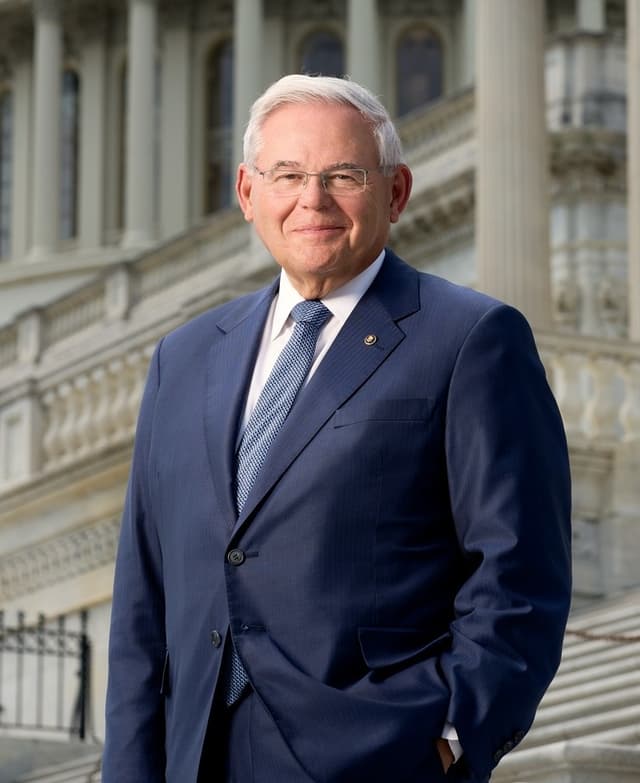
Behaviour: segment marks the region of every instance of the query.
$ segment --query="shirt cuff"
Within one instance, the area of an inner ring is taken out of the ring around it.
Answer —
[[[456,731],[452,723],[446,722],[441,733],[441,737],[447,740],[448,743],[454,758],[454,763],[458,761],[464,753]]]

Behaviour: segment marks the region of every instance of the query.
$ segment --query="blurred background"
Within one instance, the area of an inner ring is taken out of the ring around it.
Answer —
[[[527,739],[501,762],[492,780],[555,783],[629,783],[640,780],[640,83],[640,0],[7,0],[0,0],[0,783],[97,783],[100,779],[107,640],[114,558],[138,405],[151,351],[160,336],[199,312],[271,281],[277,270],[234,204],[233,186],[249,107],[266,86],[287,72],[349,76],[379,95],[396,121],[415,180],[410,206],[392,232],[392,247],[414,266],[493,294],[521,308],[529,318],[568,432],[574,485],[574,603],[561,667]]]

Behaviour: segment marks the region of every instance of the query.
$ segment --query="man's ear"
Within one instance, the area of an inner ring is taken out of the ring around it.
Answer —
[[[243,213],[245,220],[249,222],[253,221],[253,210],[251,197],[252,193],[252,175],[246,165],[243,162],[238,168],[236,182],[236,192],[239,205]]]
[[[404,164],[400,164],[393,176],[391,191],[390,214],[390,223],[396,223],[407,204],[411,193],[412,183],[412,175],[410,169]]]

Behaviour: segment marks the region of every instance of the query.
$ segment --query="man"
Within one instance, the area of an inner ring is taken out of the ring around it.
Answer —
[[[234,781],[238,783],[435,783],[445,780],[484,782],[501,756],[519,742],[532,722],[537,704],[557,667],[570,596],[569,472],[564,432],[527,324],[517,311],[488,297],[415,271],[386,248],[390,224],[398,220],[410,197],[411,173],[401,160],[399,140],[385,110],[369,92],[346,80],[293,75],[274,84],[252,107],[237,184],[239,205],[282,270],[274,285],[203,314],[162,340],[153,357],[141,410],[118,555],[113,603],[103,783]]]

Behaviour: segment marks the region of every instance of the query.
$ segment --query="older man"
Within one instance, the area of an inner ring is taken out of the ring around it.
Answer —
[[[118,555],[114,593],[103,783],[234,781],[238,783],[437,783],[444,780],[487,781],[498,759],[522,739],[557,665],[570,597],[569,472],[564,432],[528,326],[519,312],[495,300],[412,269],[385,247],[391,223],[398,220],[408,201],[412,181],[388,113],[369,92],[348,80],[295,75],[273,84],[253,105],[236,186],[240,206],[282,271],[269,288],[209,311],[166,337],[155,351],[143,400]]]

